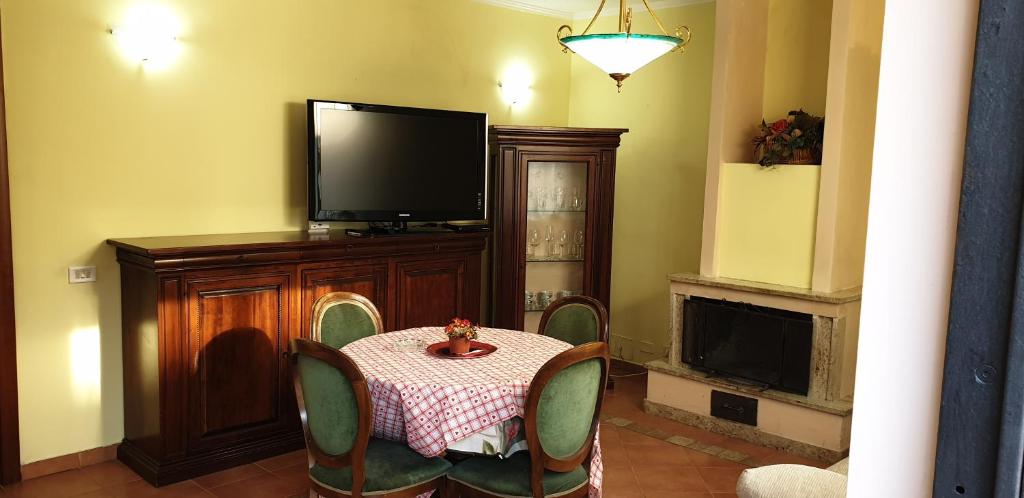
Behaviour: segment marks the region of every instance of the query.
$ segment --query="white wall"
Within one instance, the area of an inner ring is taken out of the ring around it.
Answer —
[[[892,0],[886,1],[867,241],[848,495],[855,498],[926,497],[931,494],[955,234],[978,6],[978,0]]]

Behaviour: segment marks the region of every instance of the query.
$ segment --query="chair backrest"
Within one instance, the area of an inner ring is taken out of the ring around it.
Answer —
[[[314,303],[312,316],[311,339],[337,349],[362,338],[381,333],[383,328],[380,313],[371,301],[362,295],[349,292],[332,292],[321,297]]]
[[[531,454],[531,486],[535,497],[543,497],[543,476],[545,469],[557,472],[569,472],[581,464],[590,454],[597,427],[609,369],[608,344],[601,342],[591,342],[561,353],[550,360],[538,371],[531,384],[526,403],[525,426],[527,443]]]
[[[366,381],[356,364],[343,353],[329,346],[306,339],[293,339],[290,344],[290,361],[297,401],[311,466],[315,463],[327,468],[339,468],[352,467],[354,490],[361,490],[365,479],[364,466],[365,456],[372,428],[371,400]]]
[[[591,342],[608,342],[608,321],[606,309],[600,301],[587,296],[567,296],[557,300],[546,309],[542,315],[539,329],[541,334],[558,339],[576,346]]]

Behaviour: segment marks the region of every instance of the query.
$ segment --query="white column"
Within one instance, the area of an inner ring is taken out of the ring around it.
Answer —
[[[852,437],[849,496],[857,498],[927,497],[931,494],[957,214],[978,7],[978,0],[903,0],[886,2],[869,215]]]

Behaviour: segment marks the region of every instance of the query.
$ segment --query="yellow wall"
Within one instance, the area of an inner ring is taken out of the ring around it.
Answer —
[[[835,32],[832,43],[833,65],[829,73],[829,94],[838,97],[829,99],[828,120],[826,128],[821,183],[813,288],[819,291],[841,290],[858,286],[862,283],[867,226],[867,216],[871,176],[885,0],[835,0]]]
[[[788,111],[802,108],[809,113],[816,115],[824,115],[828,72],[832,0],[770,0],[767,27],[767,44],[765,58],[764,100],[763,105],[764,119],[769,122],[786,116]]]
[[[122,436],[122,406],[118,267],[104,239],[112,237],[299,229],[305,223],[305,99],[311,97],[490,112],[491,123],[565,125],[568,121],[570,64],[553,42],[559,20],[458,0],[431,2],[419,0],[360,1],[178,0],[170,3],[182,23],[182,54],[164,71],[144,70],[121,55],[106,29],[120,20],[130,0],[1,0],[8,114],[16,286],[22,461],[29,462],[117,442]],[[621,194],[617,300],[628,303],[657,293],[657,304],[664,302],[664,273],[696,265],[696,244],[680,233],[698,228],[699,203],[690,211],[675,195],[701,183],[700,155],[701,133],[632,134]],[[699,39],[692,54],[647,70],[627,87],[627,98],[646,97],[630,109],[635,117],[671,98],[673,111],[654,110],[655,115],[674,115],[673,131],[686,121],[706,122],[706,108],[695,94],[706,93],[705,82],[687,80],[683,70],[706,60],[702,23],[693,23]],[[514,113],[501,101],[496,82],[507,66],[517,61],[534,71],[534,100]],[[627,275],[647,251],[658,251],[659,268],[643,275],[654,289],[637,294]],[[577,113],[595,103],[585,96],[611,99],[612,84],[586,70],[585,76],[601,83],[600,93],[580,82],[583,99],[576,102]],[[97,265],[99,280],[94,284],[68,285],[67,266]],[[675,158],[645,156],[642,149],[678,143]],[[664,215],[655,220],[640,213],[643,195],[649,207],[665,201]],[[650,179],[652,171],[670,173],[671,192]],[[680,73],[673,85],[649,87],[671,70]],[[607,124],[630,126],[634,121],[609,119]]]
[[[720,276],[745,280],[808,288],[811,282],[815,241],[820,167],[815,165],[786,165],[765,169],[756,164],[741,164],[725,163],[721,169],[718,242],[717,246]]]
[[[714,31],[715,3],[708,3],[658,11],[666,28],[686,24],[693,30],[693,41],[685,54],[669,54],[645,67],[625,81],[621,94],[617,94],[613,79],[577,56],[572,56],[572,82],[569,124],[573,126],[630,127],[619,150],[616,182],[611,301],[611,342],[613,354],[632,361],[644,361],[665,356],[669,344],[668,325],[667,273],[698,270],[708,135]],[[646,12],[635,11],[634,32],[646,32],[656,29]],[[595,30],[614,29],[616,17],[601,17]],[[586,24],[577,24],[578,33]]]

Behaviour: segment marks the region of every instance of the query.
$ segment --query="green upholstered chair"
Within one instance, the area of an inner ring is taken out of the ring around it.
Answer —
[[[529,452],[519,452],[506,459],[490,457],[472,457],[456,464],[448,473],[448,498],[509,497],[537,498],[548,497],[582,498],[588,494],[589,473],[584,466],[589,460],[607,379],[609,363],[608,346],[603,342],[592,342],[568,350],[551,359],[536,374],[531,384],[526,403],[525,430]]]
[[[608,342],[608,322],[607,311],[601,302],[593,298],[585,296],[567,296],[557,300],[546,309],[541,318],[539,330],[541,334],[558,339],[576,346],[591,342]]]
[[[299,411],[304,431],[309,462],[310,492],[329,497],[356,497],[367,496],[397,498],[412,497],[431,490],[443,491],[445,483],[444,476],[452,465],[442,458],[425,458],[402,443],[371,438],[372,412],[371,398],[365,378],[351,359],[336,349],[320,343],[303,339],[294,339],[290,345],[290,359]]]
[[[380,313],[371,301],[362,295],[349,292],[332,292],[321,297],[314,303],[312,317],[311,338],[315,341],[325,344],[335,349],[339,349],[352,342],[361,338],[381,333],[383,328]]]

